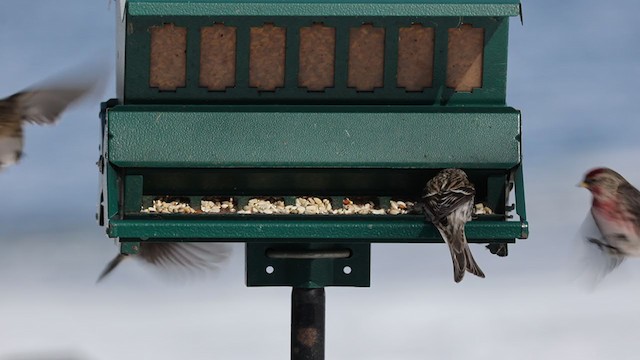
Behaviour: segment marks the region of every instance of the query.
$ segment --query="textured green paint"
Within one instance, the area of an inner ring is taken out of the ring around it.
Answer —
[[[317,0],[307,2],[286,0],[262,0],[244,1],[222,0],[209,1],[205,0],[188,1],[164,0],[129,0],[128,9],[129,14],[138,16],[201,15],[275,15],[298,16],[515,16],[519,14],[519,0],[485,0],[481,1],[465,0],[444,0],[436,1],[430,0],[378,1],[353,0],[349,1]]]
[[[515,187],[521,189],[521,191],[516,192],[516,199],[517,209],[516,207],[518,213],[521,218],[526,220],[526,209],[524,187],[524,181],[523,168],[521,164],[517,169],[515,175]]]
[[[204,167],[209,168],[250,167],[356,167],[409,168],[439,168],[448,167],[509,169],[520,163],[520,116],[518,111],[508,108],[462,109],[458,111],[426,107],[341,107],[337,108],[273,107],[269,108],[235,107],[144,107],[118,106],[108,112],[109,160],[119,167]]]
[[[140,250],[140,242],[136,240],[132,241],[124,241],[120,243],[120,253],[123,254],[132,255],[139,254]]]
[[[489,190],[486,197],[481,200],[479,198],[478,201],[482,201],[485,205],[492,209],[498,211],[503,208],[505,203],[505,196],[506,174],[505,173],[498,175],[491,175],[487,174],[487,187]],[[502,211],[500,210],[500,214]]]
[[[124,87],[124,104],[248,104],[267,103],[290,104],[404,104],[463,106],[504,105],[506,94],[508,17],[393,17],[307,17],[221,16],[213,17],[199,16],[129,17],[127,21],[126,54]],[[171,23],[188,29],[187,49],[187,85],[174,91],[162,91],[149,86],[150,42],[149,27],[160,26],[165,23]],[[336,41],[334,86],[319,92],[310,92],[298,86],[297,81],[299,43],[298,28],[309,26],[315,22],[321,22],[326,26],[336,28]],[[235,86],[224,91],[211,91],[199,86],[200,29],[215,22],[220,22],[237,28],[236,80]],[[262,91],[249,87],[249,27],[262,26],[267,21],[287,29],[285,86],[274,91]],[[469,92],[456,92],[446,87],[448,29],[460,26],[461,22],[485,29],[485,44],[482,87]],[[398,43],[397,35],[400,27],[407,27],[414,23],[418,23],[435,29],[434,70],[433,86],[417,92],[408,92],[396,85]],[[349,30],[366,22],[385,29],[384,86],[373,91],[358,91],[348,87],[347,78]]]
[[[442,242],[441,237],[433,225],[425,223],[423,217],[407,215],[397,217],[389,216],[311,216],[275,215],[227,215],[229,216],[209,217],[203,216],[202,220],[191,219],[187,220],[111,220],[108,231],[109,237],[138,238],[152,238],[156,241],[173,241],[184,238],[195,240],[215,239],[219,241],[233,241],[248,242],[257,241],[272,242],[276,239],[281,242],[324,242],[328,243],[341,242],[363,243],[372,242]],[[517,221],[473,221],[466,226],[467,237],[472,242],[494,241],[499,239],[510,240],[522,237],[524,225]]]
[[[329,286],[355,286],[368,287],[370,283],[370,244],[352,244],[348,243],[334,244],[290,244],[246,243],[246,286],[290,286],[302,288],[317,288]],[[273,259],[266,256],[266,249],[292,250],[309,249],[346,249],[350,249],[352,254],[349,258],[343,259]],[[351,268],[351,274],[345,274],[343,270],[346,265]],[[273,271],[270,275],[265,271],[268,266],[273,267]]]
[[[142,199],[143,191],[143,176],[137,175],[129,175],[125,177],[124,196],[124,210],[126,213],[131,212],[139,212],[141,207],[140,199]]]
[[[109,161],[106,149],[108,141],[107,138],[108,132],[106,131],[107,127],[107,113],[108,109],[118,104],[117,99],[111,99],[101,104],[101,110],[99,115],[101,128],[101,142],[100,146],[101,156],[99,160],[98,166],[101,174],[100,185],[101,198],[102,202],[100,210],[104,211],[104,219],[98,219],[98,223],[103,223],[108,219],[112,218],[118,214],[120,190],[118,186],[118,178],[117,171]]]
[[[120,192],[121,188],[120,186],[121,182],[118,177],[116,169],[109,163],[107,163],[106,172],[105,176],[106,176],[105,182],[106,186],[104,189],[106,192],[105,200],[107,201],[106,205],[107,213],[107,217],[110,219],[116,217],[118,213],[120,205]]]

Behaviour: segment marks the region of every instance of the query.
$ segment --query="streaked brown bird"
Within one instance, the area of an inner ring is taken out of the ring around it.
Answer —
[[[591,192],[593,198],[590,210],[598,232],[595,236],[587,236],[588,242],[597,246],[600,251],[607,255],[608,263],[607,272],[613,270],[628,256],[640,256],[640,192],[623,177],[618,173],[608,168],[597,168],[588,172],[579,186],[586,188]]]
[[[108,72],[104,71],[104,65],[99,61],[95,64],[86,64],[78,67],[74,70],[49,79],[39,84],[0,100],[0,171],[9,166],[18,162],[22,156],[24,140],[23,135],[23,124],[28,123],[42,125],[55,123],[62,113],[71,105],[78,102],[89,94],[103,86]]]
[[[459,282],[464,278],[465,270],[484,279],[484,274],[475,261],[469,248],[465,233],[465,224],[472,219],[474,205],[475,189],[464,171],[459,169],[445,169],[440,172],[425,185],[423,198],[426,220],[432,222],[437,229],[448,246],[452,257],[455,282]]]
[[[218,270],[228,258],[231,253],[231,249],[228,244],[222,243],[199,243],[178,242],[174,243],[141,243],[139,253],[135,255],[118,254],[114,259],[110,261],[99,276],[97,282],[101,281],[115,269],[124,259],[131,258],[138,258],[149,264],[154,266],[158,269],[163,269],[168,271],[173,275],[181,275],[180,272],[197,273],[203,274],[205,272]]]

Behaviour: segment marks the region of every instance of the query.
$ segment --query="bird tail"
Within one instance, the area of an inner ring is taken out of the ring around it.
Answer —
[[[449,246],[452,258],[454,274],[454,280],[457,284],[459,282],[463,279],[465,272],[467,258],[464,251],[462,252],[457,251],[451,246]]]
[[[110,261],[100,275],[96,282],[97,283],[103,280],[111,271],[115,269],[120,262],[127,256],[123,254],[118,254],[114,259]]]
[[[462,280],[466,270],[479,277],[484,278],[485,276],[473,257],[464,234],[464,230],[460,233],[455,234],[455,231],[448,231],[453,230],[445,227],[436,226],[447,243],[451,254],[454,274],[454,281],[457,283]]]
[[[485,278],[485,275],[478,265],[473,257],[469,247],[465,242],[464,252],[466,261],[466,270],[475,275],[481,278]]]

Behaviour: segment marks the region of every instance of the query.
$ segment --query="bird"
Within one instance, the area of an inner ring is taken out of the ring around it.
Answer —
[[[640,192],[621,175],[612,169],[604,167],[600,167],[588,171],[578,186],[583,187],[590,191],[592,195],[592,203],[590,212],[597,229],[595,236],[586,236],[586,240],[608,257],[606,272],[610,272],[622,263],[626,257],[640,256]]]
[[[454,274],[454,281],[457,283],[461,281],[467,271],[479,277],[484,278],[484,274],[474,259],[468,245],[464,228],[466,223],[472,219],[475,193],[474,185],[469,180],[465,172],[461,169],[449,168],[441,171],[434,177],[427,182],[423,192],[423,205],[426,221],[432,222],[448,245],[452,258]]]
[[[31,124],[46,125],[55,123],[63,112],[71,105],[80,101],[103,86],[109,71],[103,71],[103,63],[99,61],[94,63],[82,64],[72,70],[50,78],[39,84],[13,94],[0,100],[0,172],[10,166],[19,162],[23,154],[24,137],[23,128],[24,123]]]
[[[218,270],[228,258],[231,252],[229,245],[224,243],[198,243],[182,242],[160,243],[151,243],[141,242],[139,248],[139,253],[130,255],[120,253],[108,263],[97,279],[96,283],[103,281],[122,261],[128,258],[136,258],[156,267],[156,269],[161,269],[168,270],[171,275],[181,275],[178,271],[196,272],[203,273]]]

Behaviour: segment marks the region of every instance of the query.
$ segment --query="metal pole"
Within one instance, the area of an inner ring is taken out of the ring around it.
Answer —
[[[325,336],[325,292],[324,288],[310,289],[293,287],[292,292],[291,342],[291,360],[324,360]]]

